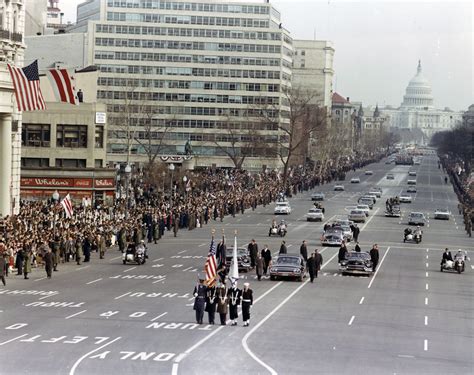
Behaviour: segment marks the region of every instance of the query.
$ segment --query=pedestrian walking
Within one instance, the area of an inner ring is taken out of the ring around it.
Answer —
[[[258,251],[258,246],[255,240],[256,239],[252,239],[248,246],[248,251],[250,256],[251,264],[252,269],[255,268]]]
[[[215,316],[217,300],[217,293],[216,288],[213,284],[213,286],[208,286],[206,292],[206,305],[205,310],[208,314],[208,320],[210,325],[214,325],[215,323]]]
[[[272,259],[272,255],[270,250],[268,247],[268,245],[265,245],[264,249],[262,249],[261,255],[263,259],[263,272],[265,276],[267,276],[268,268],[270,267]]]
[[[221,326],[222,325],[226,325],[226,321],[228,308],[227,294],[227,290],[225,285],[223,282],[218,289],[217,296],[217,312],[219,313]]]
[[[341,245],[339,249],[338,256],[338,263],[340,263],[347,258],[346,257],[346,256],[348,252],[345,241],[343,240]]]
[[[232,320],[231,325],[233,326],[237,325],[236,319],[237,321],[238,317],[238,306],[240,305],[241,297],[241,291],[237,286],[237,282],[234,282],[233,286],[228,290],[227,295],[228,302],[229,306],[229,311],[231,322]]]
[[[17,275],[22,275],[23,271],[24,253],[24,252],[23,248],[21,248],[17,251],[15,263],[15,267],[17,268]]]
[[[256,274],[259,282],[260,280],[261,282],[261,278],[264,272],[264,260],[259,252],[258,254],[257,252],[256,267]]]
[[[75,257],[77,265],[81,265],[81,261],[83,256],[83,252],[82,250],[83,248],[82,239],[78,236],[75,242]]]
[[[307,261],[306,265],[308,272],[310,276],[310,282],[313,283],[314,281],[315,276],[316,272],[316,267],[314,253],[311,253],[310,256]]]
[[[372,271],[375,272],[379,261],[379,254],[378,245],[376,244],[375,243],[370,251],[371,260],[373,265]]]
[[[43,260],[45,264],[45,269],[47,276],[48,279],[51,279],[54,262],[54,256],[51,249],[47,244],[47,242],[44,243],[44,244],[47,248],[47,250],[44,256]]]
[[[305,263],[308,259],[307,250],[306,240],[303,240],[303,241],[300,247],[300,253],[303,258],[305,261]]]
[[[24,260],[23,271],[24,279],[29,279],[28,274],[31,273],[31,269],[32,253],[31,249],[26,249],[25,253],[24,254]]]
[[[283,240],[280,247],[279,254],[287,254],[287,251],[286,242]]]
[[[55,236],[54,241],[51,242],[50,247],[52,249],[53,257],[53,269],[54,271],[58,271],[57,267],[60,262],[60,241],[58,236]]]
[[[360,229],[356,223],[354,225],[353,233],[353,237],[354,241],[356,241],[357,242],[359,237],[360,231]]]
[[[199,325],[203,323],[203,319],[205,307],[206,297],[206,289],[207,289],[205,285],[203,285],[204,279],[204,277],[200,275],[199,280],[198,285],[195,286],[193,294],[195,298],[193,309],[195,310],[196,317],[196,321]]]
[[[250,309],[253,303],[253,292],[251,288],[250,290],[250,284],[246,282],[245,284],[244,282],[244,288],[242,291],[242,308],[243,326],[249,326],[250,314]]]
[[[315,275],[316,279],[318,277],[318,273],[321,269],[323,262],[323,258],[321,253],[317,251],[319,250],[318,249],[315,249],[315,256],[314,254],[315,262]]]

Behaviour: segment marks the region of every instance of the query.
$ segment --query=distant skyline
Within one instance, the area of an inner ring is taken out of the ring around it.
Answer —
[[[336,73],[334,83],[335,91],[345,97],[349,97],[354,101],[362,101],[364,106],[387,105],[397,107],[401,104],[407,83],[416,73],[417,62],[421,58],[424,76],[431,82],[436,108],[448,107],[454,110],[466,110],[474,101],[474,54],[473,45],[474,23],[474,4],[470,1],[411,1],[407,0],[391,1],[380,0],[364,1],[322,0],[269,0],[281,12],[283,26],[290,31],[293,39],[315,39],[332,41],[335,49],[334,69]],[[65,14],[65,20],[75,22],[77,4],[85,0],[61,0],[59,6]]]

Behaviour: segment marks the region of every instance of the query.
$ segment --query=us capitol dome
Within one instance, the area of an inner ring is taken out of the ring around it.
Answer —
[[[400,108],[426,109],[434,109],[433,102],[432,88],[428,80],[423,76],[422,72],[421,61],[418,61],[417,73],[410,81],[406,89],[406,93],[403,98],[403,101]]]

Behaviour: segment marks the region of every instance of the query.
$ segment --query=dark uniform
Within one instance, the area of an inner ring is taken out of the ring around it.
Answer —
[[[318,252],[315,252],[314,256],[315,260],[315,275],[316,279],[318,277],[318,273],[320,270],[323,263],[323,259],[322,255]]]
[[[370,251],[371,260],[373,265],[373,267],[372,271],[375,272],[379,261],[379,253],[378,249],[374,244],[374,246]]]
[[[223,285],[217,289],[217,312],[219,313],[221,325],[226,325],[226,320],[228,308],[227,297],[227,291],[225,285]]]
[[[203,319],[205,307],[206,297],[206,286],[200,283],[200,284],[195,287],[194,290],[193,294],[195,298],[194,305],[193,309],[196,311],[196,321],[199,325],[203,323]]]
[[[240,304],[241,297],[241,293],[242,291],[235,286],[231,288],[230,288],[227,293],[229,307],[230,319],[232,320],[232,324],[230,325],[237,325],[237,322],[235,321],[238,317],[238,307]]]
[[[53,259],[53,254],[51,251],[51,249],[48,249],[48,250],[45,254],[43,259],[45,263],[45,269],[48,278],[51,278],[52,274],[53,264],[54,260]]]
[[[213,286],[211,287],[207,287],[206,296],[206,305],[205,309],[208,313],[209,324],[214,325],[215,321],[214,322],[216,309],[217,299],[217,293],[216,288],[217,287]]]
[[[267,274],[268,268],[270,264],[272,259],[272,255],[270,249],[266,248],[264,248],[261,253],[261,255],[263,259],[263,272],[266,276]]]
[[[242,314],[244,325],[245,326],[249,326],[250,314],[250,308],[253,303],[253,291],[249,288],[247,282],[242,292]]]
[[[306,266],[310,276],[310,281],[313,282],[316,272],[316,267],[314,254],[310,254],[312,255],[308,258]]]
[[[253,269],[256,265],[256,262],[258,250],[258,246],[256,242],[253,240],[249,243],[248,248],[248,249],[250,256],[251,262],[251,266]]]

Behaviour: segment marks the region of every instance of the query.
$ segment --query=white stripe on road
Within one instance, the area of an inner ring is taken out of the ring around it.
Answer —
[[[101,278],[94,280],[87,283],[85,284],[89,285],[99,281],[103,279]]]
[[[427,351],[428,349],[428,340],[425,339],[424,342],[424,351]]]
[[[426,273],[426,277],[429,277],[429,273],[427,271]]]
[[[41,278],[34,280],[36,283],[36,281],[40,281],[45,279],[48,277],[45,277]]]
[[[78,359],[74,364],[69,373],[69,375],[74,375],[76,369],[83,360],[88,357],[92,354],[100,350],[117,341],[121,339],[121,337],[117,337],[117,338],[87,353]]]
[[[426,290],[429,290],[429,285],[430,284],[426,283]]]
[[[201,243],[203,244],[198,245],[198,247],[201,247],[206,245],[206,243]]]
[[[276,307],[269,313],[245,335],[241,342],[244,349],[253,359],[263,367],[267,369],[272,375],[277,375],[277,372],[275,370],[265,363],[252,352],[248,346],[247,342],[250,336],[274,314],[284,305],[296,294],[309,282],[308,278],[304,283],[297,288]],[[322,269],[339,254],[335,253],[326,263],[322,265],[321,269]]]
[[[352,325],[353,322],[355,318],[355,316],[353,315],[350,320],[348,324],[349,326]]]
[[[76,316],[81,314],[87,311],[88,310],[84,310],[82,311],[81,311],[77,313],[71,315],[65,318],[65,319],[69,319]]]
[[[428,325],[428,316],[425,316],[424,324],[427,325]]]
[[[428,268],[429,267],[429,263],[426,263],[426,267]]]
[[[178,254],[181,254],[187,251],[188,250],[185,250],[178,252]]]
[[[76,270],[80,270],[90,267],[90,265],[86,265],[88,266],[84,266],[76,269]]]
[[[362,304],[365,298],[366,297],[362,297],[359,303],[360,304]]]
[[[376,214],[379,210],[381,208],[377,208],[367,221],[362,227],[360,230],[361,230],[361,231],[365,229],[366,227],[376,215]]]
[[[109,259],[109,261],[113,261],[118,259],[121,258],[122,258],[122,256],[119,256]]]
[[[127,272],[131,271],[132,270],[137,268],[137,266],[133,267],[132,267],[128,269],[123,271],[124,273]]]
[[[0,343],[0,347],[1,346],[14,341],[23,337],[27,336],[27,334],[22,334],[24,335],[19,336],[4,342]]]
[[[130,294],[132,293],[130,292],[128,292],[124,294],[114,298],[116,300],[117,300]]]
[[[430,256],[426,255],[426,259],[429,259],[429,257]]]
[[[39,298],[39,300],[42,300],[56,295],[60,293],[58,292],[54,292],[56,293],[52,293],[46,296]]]
[[[167,314],[167,312],[163,313],[156,317],[150,320],[152,322],[157,320]]]
[[[425,297],[425,305],[428,305],[428,297]]]
[[[153,262],[157,262],[164,259],[165,258],[160,258],[153,260]]]
[[[388,247],[377,268],[368,286],[369,289],[371,287],[373,282],[374,282],[375,278],[376,277],[381,266],[390,249],[390,247]]]

